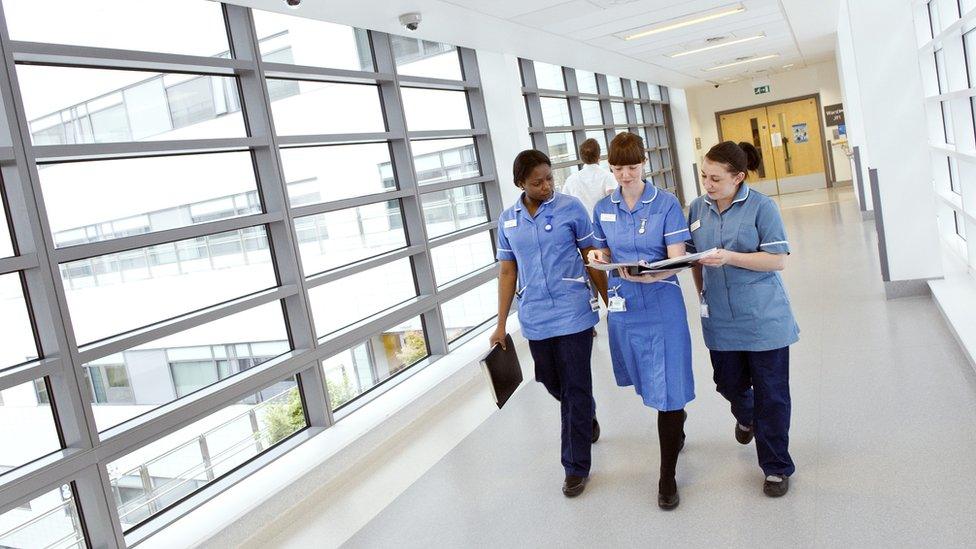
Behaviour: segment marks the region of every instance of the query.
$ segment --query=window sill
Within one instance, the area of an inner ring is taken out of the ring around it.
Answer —
[[[976,280],[963,260],[950,249],[943,247],[943,258],[945,274],[944,278],[928,282],[933,298],[943,315],[950,329],[972,366],[976,369],[976,312],[971,305],[976,302]]]

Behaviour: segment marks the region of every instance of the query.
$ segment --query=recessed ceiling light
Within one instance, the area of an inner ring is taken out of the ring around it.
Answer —
[[[784,69],[788,69],[794,67],[794,65],[795,64],[791,63],[783,66]]]
[[[766,60],[774,58],[779,57],[779,54],[772,54],[764,56],[745,59],[726,64],[708,68],[702,69],[705,71],[713,71],[722,69],[743,64]]]
[[[623,40],[632,40],[640,38],[705,22],[740,13],[744,12],[746,8],[738,4],[737,6],[724,8],[703,14],[674,19],[662,23],[645,30],[623,36]]]
[[[717,49],[725,47],[749,42],[763,38],[765,38],[766,34],[761,34],[749,37],[725,42],[692,50],[669,54],[668,57],[675,58],[693,54]]]

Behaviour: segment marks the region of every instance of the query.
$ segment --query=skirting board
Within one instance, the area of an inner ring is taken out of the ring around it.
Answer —
[[[934,279],[915,279],[913,280],[889,281],[884,282],[886,299],[890,300],[908,297],[913,297],[931,295],[931,290],[928,281]]]

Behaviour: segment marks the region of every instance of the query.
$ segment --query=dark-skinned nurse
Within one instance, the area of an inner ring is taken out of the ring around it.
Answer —
[[[500,215],[498,225],[497,258],[500,262],[498,312],[498,326],[490,337],[490,343],[504,345],[507,320],[513,298],[517,300],[519,321],[523,336],[528,340],[535,367],[535,377],[561,405],[561,460],[565,474],[562,490],[566,497],[575,497],[584,491],[591,467],[591,445],[599,438],[599,425],[596,420],[590,365],[593,327],[598,323],[598,309],[593,282],[605,289],[605,279],[599,271],[588,271],[581,258],[593,248],[593,231],[590,214],[577,198],[555,192],[550,159],[538,150],[526,150],[517,155],[513,167],[514,182],[523,192],[514,204]]]

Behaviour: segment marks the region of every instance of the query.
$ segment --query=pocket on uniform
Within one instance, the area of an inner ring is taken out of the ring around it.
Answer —
[[[730,291],[730,304],[735,319],[751,319],[760,317],[771,304],[771,300],[779,293],[775,285],[766,281],[737,286]]]

